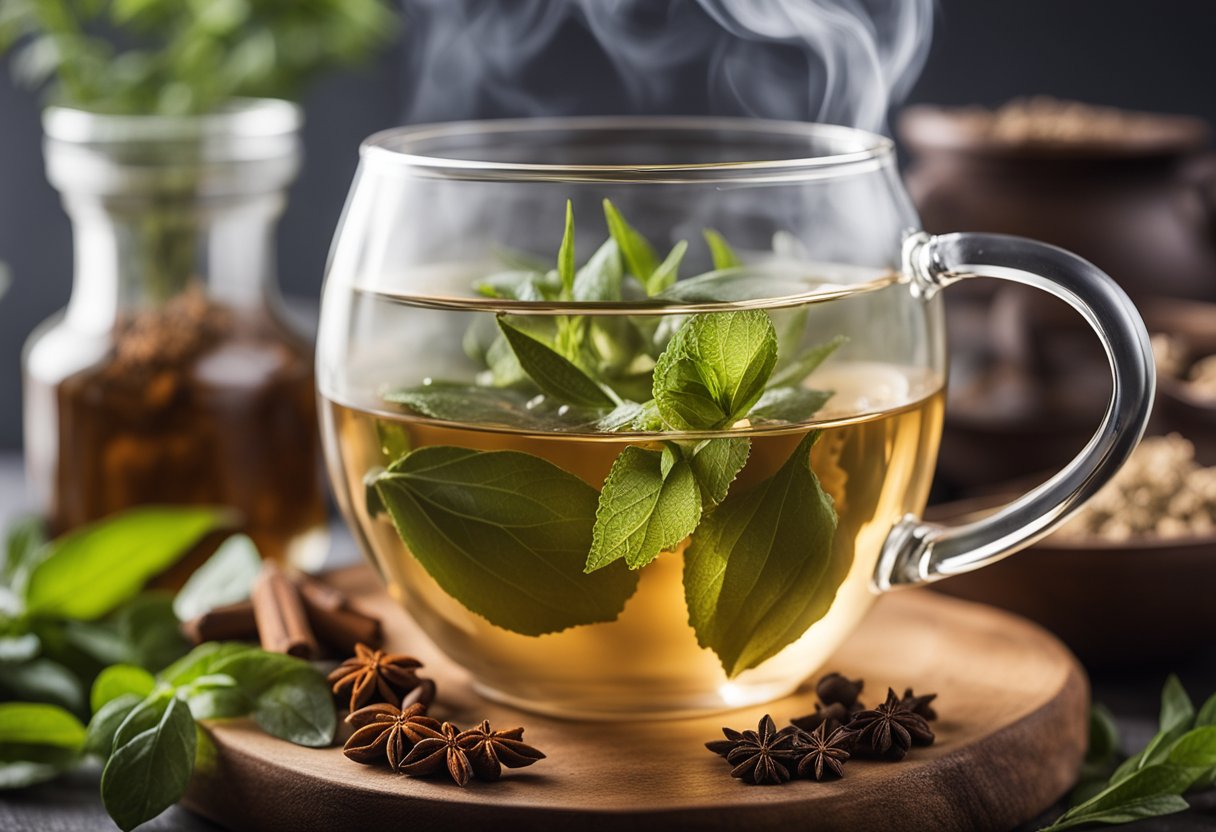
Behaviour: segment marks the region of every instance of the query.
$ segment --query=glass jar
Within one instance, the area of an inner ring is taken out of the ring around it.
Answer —
[[[756,704],[788,694],[836,652],[883,589],[929,581],[987,564],[1041,538],[1112,475],[1133,448],[1147,419],[1154,377],[1147,334],[1125,295],[1093,266],[1056,248],[1001,235],[925,235],[897,176],[893,146],[884,138],[836,126],[731,119],[593,118],[458,123],[388,131],[368,139],[336,239],[322,299],[317,372],[327,461],[339,504],[369,557],[424,632],[492,698],[563,717],[633,719]],[[1045,484],[986,520],[952,529],[921,522],[942,429],[946,350],[941,289],[981,274],[1030,285],[1061,297],[1083,313],[1110,356],[1116,383],[1104,422],[1084,454]]]
[[[211,115],[184,117],[116,116],[52,107],[44,115],[46,169],[73,223],[74,283],[68,307],[32,333],[24,354],[26,460],[31,490],[56,534],[141,504],[202,504],[234,507],[264,556],[312,565],[325,555],[325,508],[319,461],[310,342],[285,322],[275,280],[274,227],[300,160],[299,108],[283,100],[248,100]]]

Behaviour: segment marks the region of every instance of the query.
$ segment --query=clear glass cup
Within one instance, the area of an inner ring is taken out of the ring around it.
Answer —
[[[1000,235],[925,235],[900,182],[890,141],[850,128],[796,123],[702,118],[594,118],[465,123],[391,130],[368,139],[331,255],[323,299],[317,373],[326,456],[341,509],[390,591],[445,653],[468,670],[483,694],[533,710],[584,719],[684,714],[762,702],[789,693],[831,656],[882,591],[979,567],[1038,540],[1111,477],[1137,442],[1148,415],[1155,376],[1144,326],[1121,290],[1091,265],[1057,248]],[[1109,356],[1116,385],[1106,417],[1082,455],[1049,481],[982,522],[947,528],[921,522],[941,433],[946,357],[940,289],[981,274],[1036,286],[1069,301],[1095,329]]]
[[[69,306],[39,327],[27,341],[24,358],[25,458],[31,489],[57,534],[131,507],[148,504],[226,505],[239,511],[245,529],[265,556],[316,567],[327,551],[326,510],[314,391],[312,343],[286,320],[276,281],[273,232],[300,162],[300,111],[288,101],[244,100],[213,114],[181,117],[108,115],[61,107],[49,107],[44,116],[46,169],[72,222],[75,268]],[[206,552],[200,549],[165,577],[167,583],[181,583]]]

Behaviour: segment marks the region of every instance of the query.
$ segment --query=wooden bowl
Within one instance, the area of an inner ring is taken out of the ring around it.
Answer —
[[[1216,534],[1197,537],[1124,542],[1063,540],[1052,536],[991,566],[933,584],[934,589],[952,596],[994,605],[1029,618],[1055,633],[1090,667],[1119,667],[1165,663],[1209,647],[1216,627]],[[934,506],[926,514],[933,521],[954,523],[978,517],[1011,500],[1021,490]]]
[[[1203,465],[1216,465],[1216,401],[1195,395],[1190,385],[1181,377],[1160,373],[1151,431],[1155,433],[1177,432],[1193,442],[1196,449],[1196,459]],[[1216,304],[1180,300],[1160,299],[1145,305],[1143,312],[1146,324],[1151,333],[1161,333],[1171,336],[1183,347],[1186,368],[1199,359],[1216,354]]]

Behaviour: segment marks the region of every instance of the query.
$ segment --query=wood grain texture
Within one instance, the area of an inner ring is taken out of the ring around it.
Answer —
[[[936,745],[914,751],[902,764],[850,761],[843,780],[825,783],[798,781],[782,787],[751,787],[729,777],[725,763],[704,749],[703,742],[720,737],[720,725],[749,728],[767,711],[780,723],[810,710],[814,695],[807,690],[767,706],[690,719],[632,724],[567,722],[530,715],[481,699],[470,689],[466,675],[443,659],[377,585],[369,570],[359,568],[336,574],[334,582],[359,597],[364,609],[384,617],[390,647],[411,650],[440,684],[440,703],[431,712],[465,726],[486,717],[499,728],[526,725],[526,739],[549,756],[531,768],[506,773],[500,783],[473,783],[462,790],[449,783],[409,778],[346,761],[339,749],[306,749],[275,740],[244,721],[208,725],[215,753],[196,775],[185,805],[223,825],[238,830],[384,829],[671,830],[931,830],[941,832],[1009,829],[1046,809],[1072,784],[1086,741],[1088,686],[1078,663],[1058,641],[1032,624],[1003,612],[921,591],[903,592],[884,598],[832,661],[829,668],[866,679],[863,702],[878,700],[889,684],[939,692]]]

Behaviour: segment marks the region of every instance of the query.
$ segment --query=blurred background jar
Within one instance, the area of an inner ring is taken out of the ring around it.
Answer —
[[[24,355],[26,461],[31,489],[55,534],[141,503],[232,506],[264,556],[311,566],[325,556],[325,512],[314,401],[311,344],[286,322],[276,282],[273,231],[300,160],[298,107],[284,100],[237,100],[209,115],[109,115],[51,106],[44,115],[46,171],[72,221],[74,244],[74,283],[68,307],[30,335]]]

